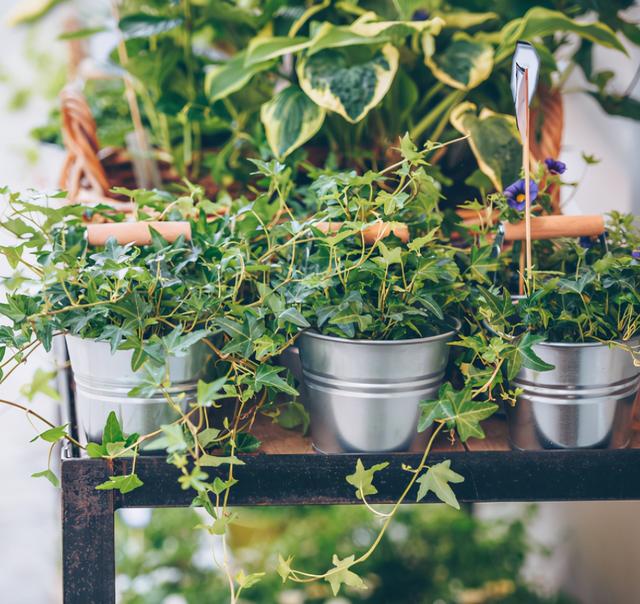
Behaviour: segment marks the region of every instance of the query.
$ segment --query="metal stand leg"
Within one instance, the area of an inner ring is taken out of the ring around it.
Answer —
[[[109,475],[113,473],[107,461],[96,460],[89,463],[78,460],[69,460],[62,464],[62,489],[63,600],[64,604],[115,604],[114,491],[96,491],[95,486],[107,480]]]

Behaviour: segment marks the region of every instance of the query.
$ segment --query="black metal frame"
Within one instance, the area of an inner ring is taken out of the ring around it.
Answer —
[[[182,490],[177,481],[178,471],[162,457],[140,456],[136,463],[136,471],[145,485],[125,495],[112,491],[97,491],[95,487],[112,475],[130,472],[131,460],[108,461],[65,456],[62,461],[63,555],[64,604],[112,604],[115,600],[114,514],[117,509],[131,507],[186,507],[191,504],[193,492]],[[496,451],[433,452],[432,459],[434,463],[446,458],[466,480],[456,486],[456,493],[461,502],[611,500],[640,500],[640,449],[623,450],[548,451],[542,452]],[[356,455],[286,454],[253,454],[241,456],[246,465],[236,467],[235,474],[239,481],[232,490],[229,504],[240,506],[324,504],[358,504],[353,487],[346,483],[345,476],[353,472]],[[402,464],[417,465],[420,458],[418,454],[359,455],[366,467],[384,460],[390,461],[390,471],[380,473],[375,479],[379,494],[370,498],[372,502],[394,502],[406,485],[408,474],[402,470]],[[210,470],[211,478],[217,474],[224,478],[225,469]],[[406,501],[415,501],[415,492]],[[435,501],[428,497],[426,503]]]
[[[94,488],[110,476],[131,473],[131,458],[112,461],[82,457],[76,447],[68,446],[63,451],[61,466],[62,490],[63,604],[113,604],[115,600],[115,549],[114,514],[117,509],[133,507],[188,507],[193,500],[193,491],[183,491],[178,483],[179,472],[163,456],[141,455],[136,462],[136,472],[143,482],[143,486],[125,495],[115,491],[99,491]],[[455,485],[457,498],[462,502],[613,500],[640,500],[640,448],[621,450],[588,450],[531,452],[513,451],[435,451],[429,456],[433,463],[450,458],[454,469],[465,477],[464,483]],[[238,482],[230,492],[229,504],[234,506],[360,504],[351,485],[345,481],[345,476],[353,472],[356,460],[359,456],[366,467],[385,461],[390,461],[390,469],[376,476],[377,495],[369,497],[372,503],[396,502],[406,485],[408,473],[401,468],[405,464],[416,468],[421,456],[415,453],[343,455],[299,454],[256,454],[238,455],[246,464],[236,467],[234,472]],[[72,434],[77,438],[72,374],[68,368],[60,385]],[[225,468],[207,469],[212,479],[216,474],[225,479]],[[435,502],[435,498],[430,495],[423,499],[425,503]],[[416,493],[412,492],[405,502],[414,502]]]

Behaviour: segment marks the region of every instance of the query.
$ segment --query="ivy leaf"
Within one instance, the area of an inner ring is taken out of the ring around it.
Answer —
[[[53,471],[48,469],[38,472],[32,474],[31,477],[35,478],[42,477],[46,478],[54,487],[58,488],[60,483],[58,478]]]
[[[239,432],[235,439],[235,450],[239,453],[252,453],[258,450],[262,444],[260,440],[253,435],[247,432]],[[228,453],[231,451],[231,446],[228,442],[223,452]]]
[[[178,478],[178,481],[181,486],[182,490],[186,490],[193,489],[198,492],[204,492],[207,488],[206,480],[208,479],[208,475],[199,468],[199,466],[194,466],[191,472],[183,475]]]
[[[264,387],[272,387],[279,391],[287,393],[295,396],[299,394],[296,389],[291,386],[281,377],[278,374],[286,369],[282,367],[262,364],[258,368],[255,375],[255,389],[257,393]]]
[[[455,428],[460,438],[464,443],[469,437],[484,438],[484,434],[479,422],[489,417],[498,409],[498,405],[487,401],[474,401],[470,399],[470,393],[468,389],[455,391],[450,383],[445,383],[439,390],[438,399],[420,402],[421,416],[419,422],[418,431],[424,431],[436,420],[446,421],[449,428]]]
[[[439,500],[456,509],[460,509],[457,498],[448,483],[460,483],[464,481],[464,477],[450,469],[451,460],[446,460],[427,468],[429,469],[416,480],[420,485],[417,496],[417,502],[421,501],[429,491],[433,492]]]
[[[239,481],[233,478],[223,481],[221,478],[216,476],[211,486],[211,490],[215,495],[219,496],[229,489]]]
[[[140,487],[144,484],[135,473],[118,476],[112,476],[105,482],[97,486],[96,485],[96,490],[117,490],[122,494],[128,493]]]
[[[303,435],[307,433],[309,427],[310,421],[309,415],[304,406],[300,402],[292,401],[284,405],[284,407],[276,417],[276,423],[286,429],[292,429],[302,425],[302,429]]]
[[[107,455],[107,450],[105,446],[93,442],[89,442],[86,447],[86,451],[90,458],[100,458]]]
[[[289,307],[279,314],[278,319],[279,322],[287,322],[302,328],[306,328],[310,326],[310,324],[307,320],[297,308],[293,307]]]
[[[40,438],[45,441],[51,443],[55,443],[63,438],[67,435],[66,428],[69,424],[64,424],[66,425],[57,426],[46,430],[35,437],[30,441],[33,442]]]
[[[368,495],[376,494],[378,490],[372,483],[375,473],[387,467],[390,463],[386,462],[373,465],[370,469],[365,469],[361,459],[358,459],[356,465],[356,470],[353,474],[346,476],[346,481],[350,484],[356,487],[356,496],[358,499],[362,499]]]
[[[56,371],[52,372],[46,371],[40,368],[37,368],[30,383],[22,386],[19,392],[31,402],[37,394],[43,394],[55,400],[59,400],[60,396],[56,389],[50,386],[50,381],[56,377]]]
[[[548,371],[554,369],[555,366],[544,361],[535,353],[532,347],[537,344],[545,340],[545,336],[532,334],[531,332],[526,332],[521,341],[518,345],[517,349],[522,361],[522,365],[527,368],[536,371]]]
[[[247,589],[258,583],[266,573],[253,573],[246,575],[242,569],[236,574],[235,579],[241,589]]]
[[[279,553],[278,558],[277,574],[282,578],[282,582],[285,583],[290,575],[291,573],[291,564],[293,561],[293,556],[289,556],[286,560]]]
[[[341,560],[334,554],[332,559],[335,569],[331,569],[325,579],[331,586],[334,597],[338,594],[342,584],[352,587],[359,588],[366,588],[363,579],[349,569],[354,564],[355,556],[353,555]]]
[[[168,424],[166,425],[161,425],[163,436],[155,442],[160,446],[160,444],[165,447],[168,453],[184,452],[187,448],[187,444],[182,426],[178,424]]]
[[[122,429],[115,412],[111,411],[108,416],[103,432],[103,444],[121,442],[126,440],[123,434]]]
[[[218,437],[220,433],[220,430],[213,428],[206,428],[197,434],[197,440],[201,447],[205,448],[215,442]]]
[[[218,467],[222,465],[245,465],[245,462],[234,456],[219,456],[206,454],[201,456],[200,456],[197,462],[199,466],[210,467]]]
[[[221,389],[227,381],[227,377],[224,376],[209,383],[199,380],[197,387],[197,402],[199,406],[207,407],[220,397],[219,393]]]

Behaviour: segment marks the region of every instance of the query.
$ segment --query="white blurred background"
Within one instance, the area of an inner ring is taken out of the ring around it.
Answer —
[[[61,559],[59,493],[47,482],[29,475],[46,467],[46,444],[28,442],[36,432],[23,413],[0,408],[0,601],[4,604],[51,604],[61,601],[60,566]],[[529,576],[544,588],[563,588],[585,604],[632,604],[640,601],[640,591],[636,577],[640,564],[640,503],[543,503],[532,531],[534,538],[556,549],[553,558],[529,560]],[[64,78],[65,44],[55,39],[67,16],[61,7],[35,30],[10,29],[2,22],[0,30],[0,182],[15,189],[55,189],[63,155],[58,148],[39,146],[29,138],[30,129],[43,123],[53,101],[51,93]],[[565,213],[596,213],[616,209],[640,214],[640,124],[606,116],[589,96],[573,92],[565,97],[565,129],[562,159],[568,164],[567,180],[583,180],[577,193],[565,207]],[[619,91],[626,90],[640,62],[640,52],[630,49],[630,58],[602,50],[597,56],[596,69],[612,68],[616,73],[615,85]],[[41,354],[3,385],[0,397],[24,402],[19,390],[37,367],[51,368],[52,360]],[[478,504],[477,513],[485,518],[517,513],[522,507],[514,504]],[[43,414],[55,418],[55,402],[39,399],[34,404]],[[582,152],[601,158],[601,163],[583,172]],[[0,13],[4,15],[22,1],[0,0]],[[581,83],[578,75],[568,88],[575,88]],[[7,274],[8,267],[0,263],[0,274]],[[640,85],[636,84],[634,95],[640,95]],[[635,10],[635,21],[640,20],[640,10]]]

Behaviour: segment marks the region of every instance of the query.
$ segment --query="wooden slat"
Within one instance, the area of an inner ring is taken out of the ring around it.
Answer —
[[[259,452],[266,454],[290,455],[309,454],[316,453],[310,436],[303,436],[299,430],[287,430],[263,416],[259,416],[252,430],[253,435],[260,440],[262,444]],[[449,433],[439,435],[433,447],[434,451],[448,452],[465,450],[463,446],[458,439],[451,441]],[[424,448],[424,439],[417,438],[409,452],[420,453]],[[489,450],[504,450],[499,448]]]

